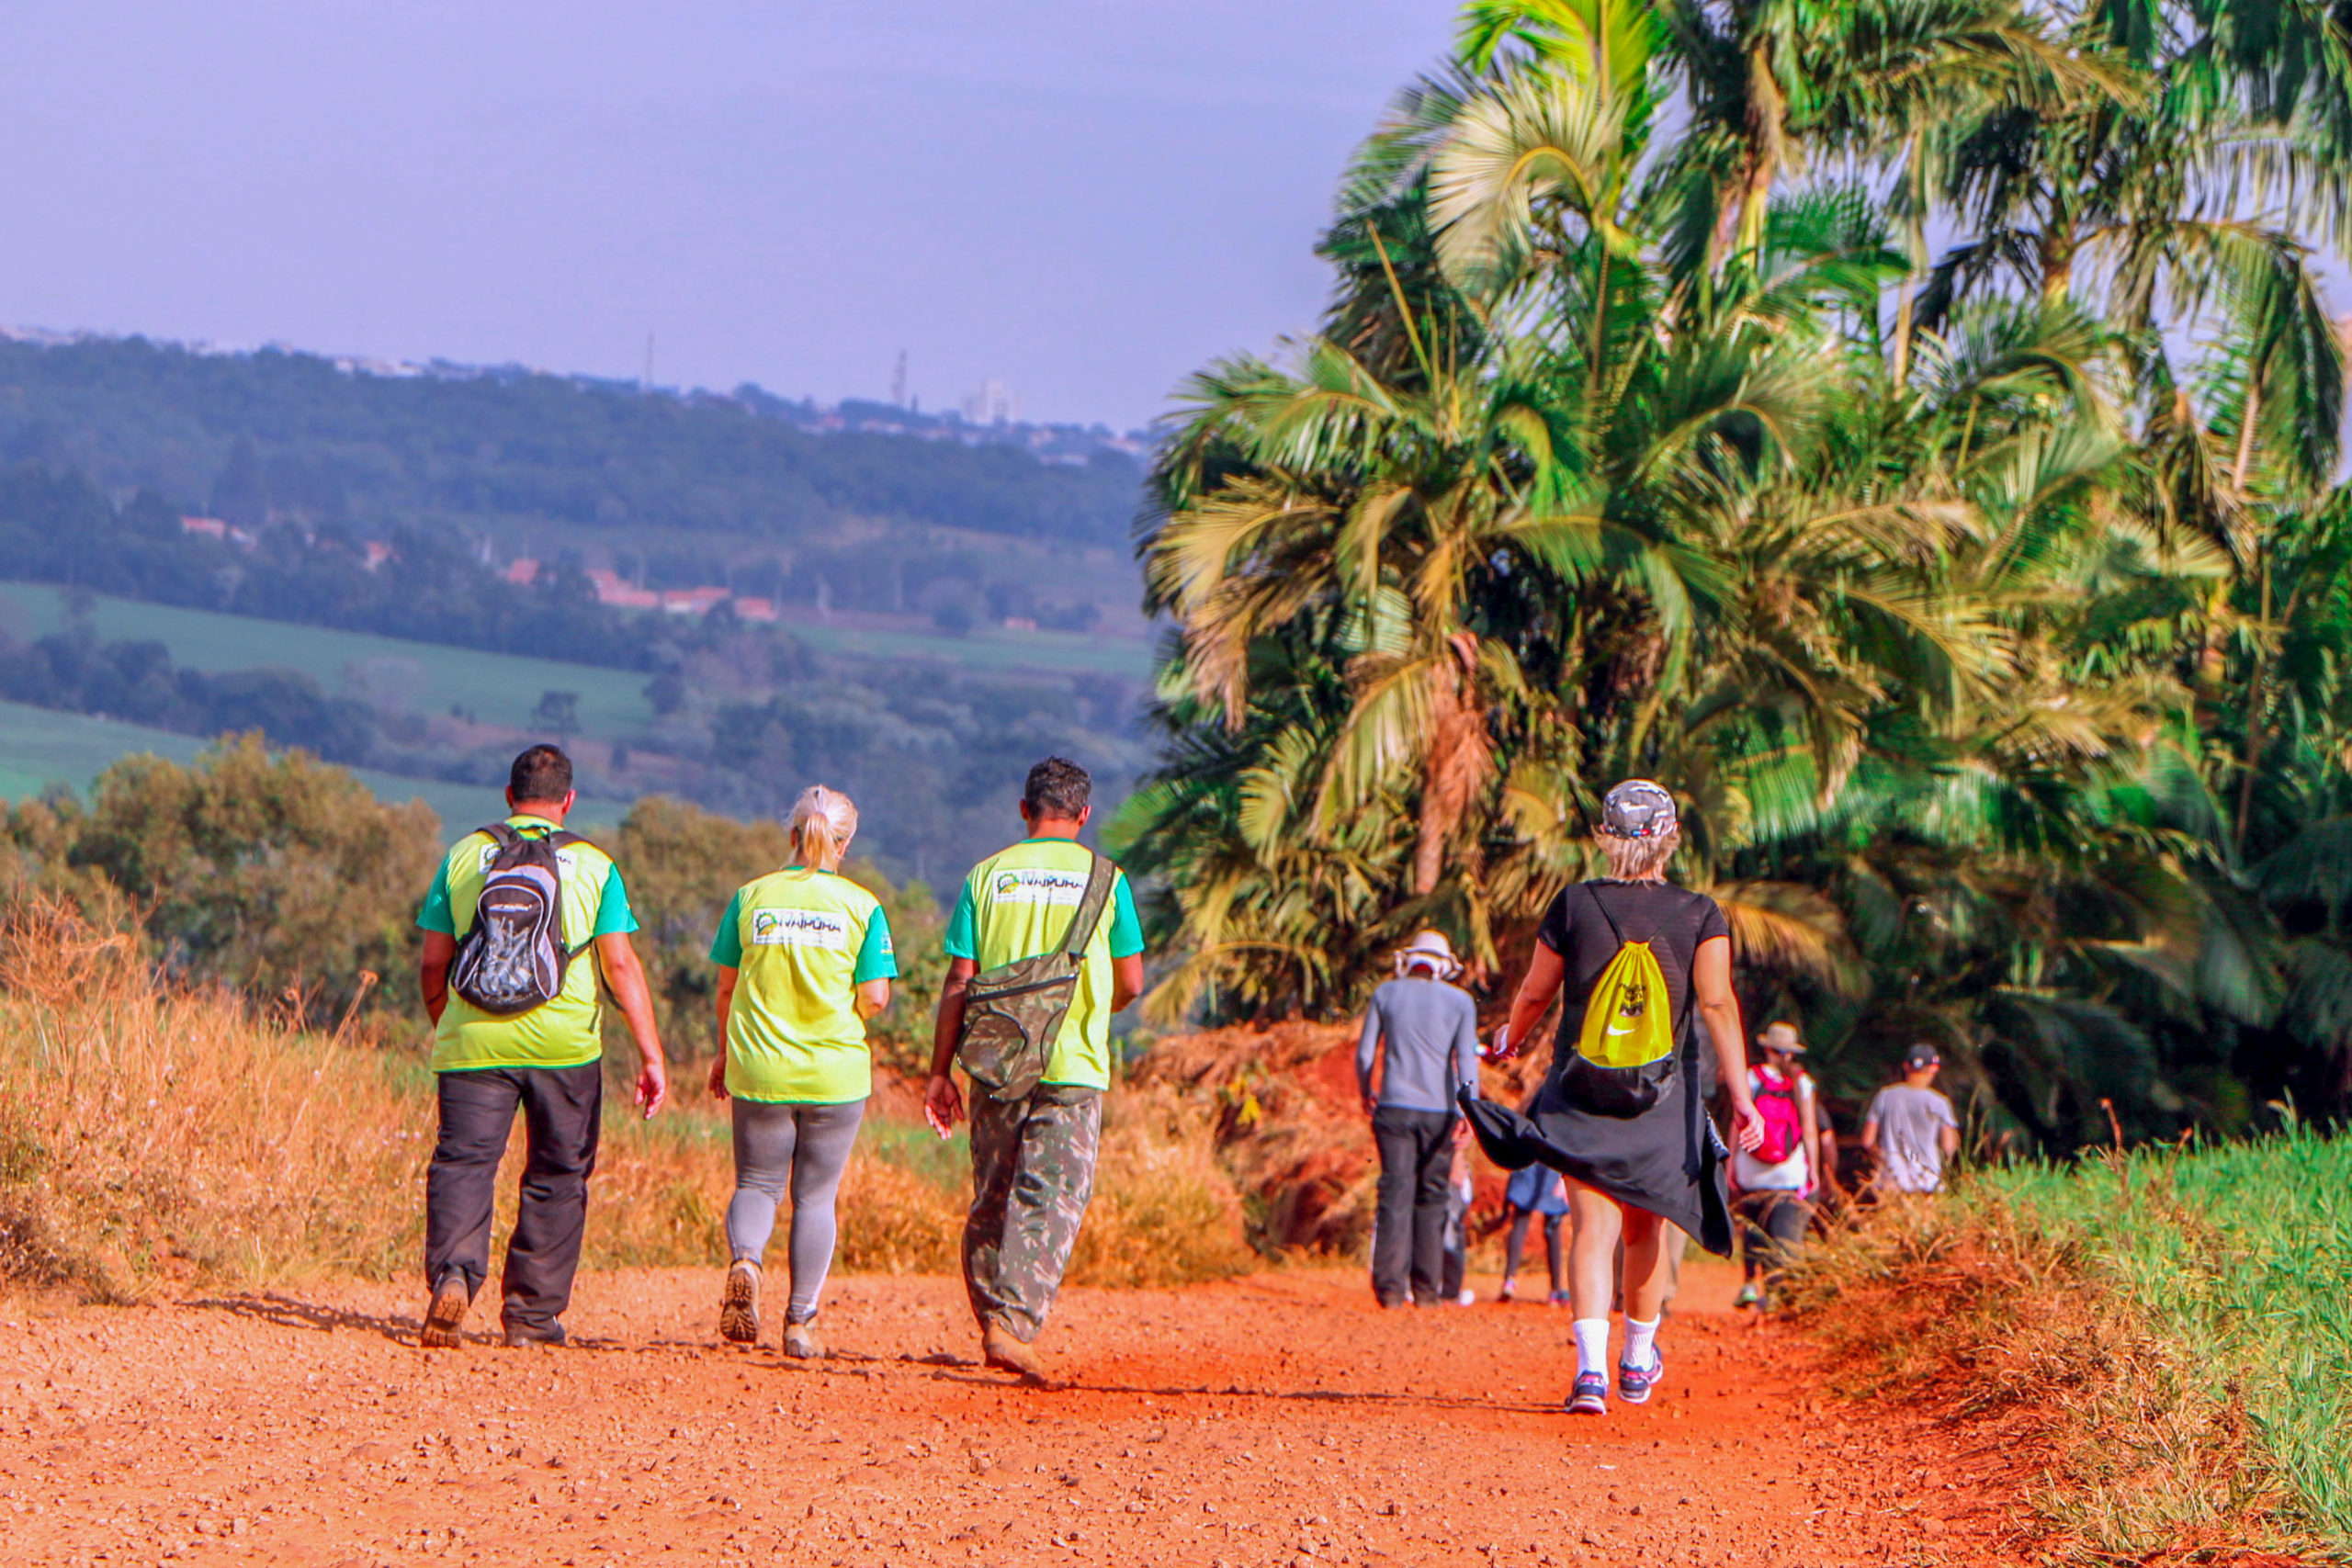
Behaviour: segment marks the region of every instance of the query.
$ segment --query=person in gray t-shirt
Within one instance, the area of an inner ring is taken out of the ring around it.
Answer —
[[[1904,1063],[1904,1082],[1883,1089],[1869,1106],[1862,1132],[1862,1144],[1879,1161],[1878,1179],[1897,1191],[1921,1193],[1937,1191],[1941,1185],[1944,1162],[1959,1149],[1958,1123],[1949,1098],[1932,1087],[1941,1063],[1933,1046],[1918,1043],[1908,1049]]]
[[[1363,1025],[1356,1063],[1360,1092],[1372,1125],[1382,1165],[1375,1220],[1373,1274],[1375,1293],[1383,1306],[1401,1305],[1408,1297],[1421,1305],[1440,1301],[1450,1168],[1455,1144],[1467,1134],[1454,1102],[1457,1085],[1478,1094],[1476,1011],[1471,997],[1447,981],[1461,970],[1443,934],[1425,931],[1397,955],[1398,976],[1374,992]],[[1377,1094],[1374,1087],[1374,1059],[1385,1055]]]

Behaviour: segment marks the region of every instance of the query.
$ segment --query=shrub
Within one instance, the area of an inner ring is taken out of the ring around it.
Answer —
[[[420,1054],[370,1044],[357,1027],[304,1030],[297,1008],[260,1010],[228,988],[170,983],[144,958],[135,934],[93,922],[63,897],[31,894],[0,907],[0,1277],[112,1302],[192,1285],[260,1286],[331,1274],[394,1278],[421,1262],[424,1177],[434,1129],[433,1078]],[[1071,1277],[1078,1282],[1145,1286],[1228,1276],[1250,1266],[1233,1190],[1216,1170],[1205,1128],[1171,1099],[1143,1091],[1113,1096],[1096,1196]],[[726,1111],[681,1073],[673,1106],[648,1122],[616,1083],[609,1094],[583,1258],[589,1267],[721,1266],[731,1166]],[[887,1111],[908,1098],[885,1084],[842,1190],[838,1267],[846,1272],[954,1273],[969,1190],[967,1146]],[[510,1228],[523,1137],[518,1124],[502,1185],[497,1235]]]

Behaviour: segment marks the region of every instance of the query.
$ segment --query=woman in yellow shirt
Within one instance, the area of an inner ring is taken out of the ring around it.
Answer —
[[[836,1242],[835,1197],[870,1090],[871,1065],[863,1022],[887,1007],[896,965],[887,918],[872,894],[837,874],[856,828],[858,813],[848,796],[820,785],[807,789],[794,805],[790,827],[793,863],[742,886],[726,909],[710,953],[719,970],[716,1004],[722,1048],[709,1076],[712,1094],[731,1100],[736,1187],[725,1222],[732,1258],[722,1298],[720,1330],[729,1341],[753,1345],[759,1337],[763,1260],[787,1182],[794,1201],[789,1243],[791,1289],[782,1345],[786,1355],[801,1359],[823,1354],[812,1326]]]

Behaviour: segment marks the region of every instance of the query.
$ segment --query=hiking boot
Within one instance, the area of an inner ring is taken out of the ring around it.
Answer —
[[[760,1333],[760,1297],[763,1275],[761,1266],[754,1260],[739,1259],[730,1267],[725,1282],[719,1322],[721,1337],[730,1343],[748,1346],[756,1345]]]
[[[984,1361],[989,1367],[1019,1374],[1023,1382],[1043,1385],[1049,1381],[1043,1366],[1030,1347],[1019,1340],[1001,1324],[991,1321],[984,1326],[983,1343]]]
[[[1758,1285],[1751,1280],[1745,1283],[1735,1298],[1734,1305],[1736,1310],[1758,1306],[1762,1300],[1762,1294]]]
[[[1637,1369],[1621,1362],[1618,1371],[1618,1393],[1621,1399],[1629,1404],[1639,1404],[1647,1401],[1663,1373],[1663,1356],[1653,1348],[1651,1365],[1646,1369]]]
[[[1566,1413],[1580,1415],[1602,1415],[1607,1412],[1608,1381],[1605,1375],[1597,1371],[1578,1372],[1574,1383],[1572,1393],[1566,1405]]]
[[[795,1359],[816,1359],[823,1357],[826,1353],[821,1342],[814,1333],[813,1324],[787,1322],[784,1331],[782,1345],[784,1355]]]
[[[551,1322],[544,1325],[529,1325],[509,1323],[504,1325],[504,1343],[507,1348],[544,1347],[560,1349],[567,1344],[568,1335],[561,1322]]]
[[[424,1348],[455,1348],[462,1345],[462,1324],[469,1309],[471,1293],[463,1272],[453,1270],[444,1275],[433,1294],[420,1335],[420,1345]]]

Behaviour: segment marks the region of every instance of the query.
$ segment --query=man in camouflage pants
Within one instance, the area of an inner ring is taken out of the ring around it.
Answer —
[[[1086,1087],[1042,1084],[1029,1096],[1009,1102],[978,1091],[971,1106],[974,1196],[963,1240],[964,1270],[976,1319],[984,1326],[1001,1322],[1024,1347],[1041,1329],[1055,1301],[1091,1195],[1102,1122],[1102,1092]]]
[[[1141,992],[1143,976],[1141,929],[1125,874],[1114,874],[1108,909],[1085,949],[1075,996],[1052,1043],[1043,1079],[1027,1096],[1001,1100],[978,1090],[972,1111],[974,1194],[962,1245],[965,1274],[987,1364],[1042,1383],[1046,1376],[1031,1346],[1053,1306],[1091,1192],[1102,1120],[1102,1095],[1110,1083],[1110,1019]],[[1075,840],[1091,815],[1091,779],[1076,763],[1052,756],[1030,770],[1020,810],[1030,837],[978,864],[965,881],[943,942],[951,961],[939,1008],[925,1114],[943,1137],[964,1114],[964,1101],[950,1071],[961,1032],[967,985],[975,974],[1053,950],[1066,938],[1092,867],[1092,855]]]

